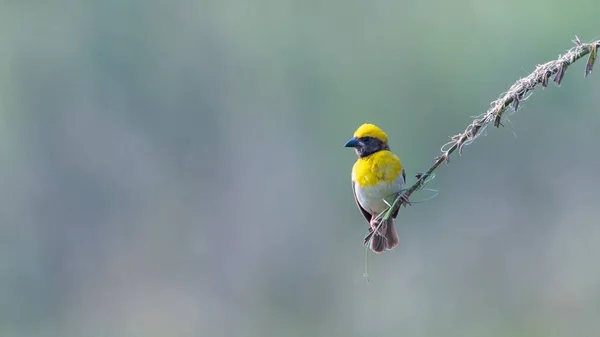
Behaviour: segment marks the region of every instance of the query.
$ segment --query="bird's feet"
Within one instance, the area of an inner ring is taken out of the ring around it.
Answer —
[[[400,195],[400,199],[402,203],[402,204],[410,206],[412,206],[412,205],[410,201],[408,196],[404,194],[402,194]]]
[[[373,218],[370,222],[370,225],[369,232],[372,233],[376,232],[378,236],[379,235],[383,235],[382,234],[384,231],[384,226],[380,226],[380,220],[382,219],[377,219]],[[378,228],[379,226],[379,230]]]

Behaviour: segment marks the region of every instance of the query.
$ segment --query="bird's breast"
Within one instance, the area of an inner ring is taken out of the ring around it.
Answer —
[[[361,158],[355,163],[352,173],[352,179],[355,183],[355,191],[357,199],[363,208],[372,213],[380,213],[386,209],[387,205],[384,199],[390,204],[393,200],[394,196],[404,188],[405,181],[402,175],[402,166],[398,157],[388,151],[381,151],[367,157]]]
[[[363,186],[355,185],[355,191],[357,199],[361,206],[372,214],[377,214],[383,212],[393,201],[397,193],[401,191],[404,187],[404,179],[400,176],[396,181],[390,182],[381,182],[375,185],[369,186]]]
[[[393,183],[401,174],[402,170],[402,166],[399,158],[389,151],[386,150],[377,152],[367,157],[359,158],[353,167],[352,174],[352,179],[356,184],[364,187],[377,185],[382,182]]]

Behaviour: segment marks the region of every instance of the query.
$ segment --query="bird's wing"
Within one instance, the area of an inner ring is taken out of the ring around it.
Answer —
[[[401,174],[403,182],[402,185],[404,186],[406,183],[406,176],[405,171],[403,168]],[[399,209],[399,208],[392,214],[392,218],[395,219],[397,216]]]
[[[353,182],[352,180],[352,190],[355,202],[361,212],[367,221],[368,222],[370,223],[371,218],[371,214],[362,207],[359,202],[356,195],[355,184],[354,180]]]

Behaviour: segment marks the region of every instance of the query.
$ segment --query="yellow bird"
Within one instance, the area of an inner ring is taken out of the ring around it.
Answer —
[[[352,185],[354,197],[358,207],[370,225],[369,233],[363,243],[368,244],[370,238],[370,249],[376,253],[380,253],[394,248],[400,243],[393,221],[397,215],[397,210],[387,222],[381,225],[377,232],[376,229],[380,222],[375,218],[388,207],[386,203],[391,204],[399,192],[404,188],[406,181],[405,172],[399,158],[390,151],[387,135],[378,127],[372,124],[363,124],[356,131],[353,137],[343,146],[354,148],[358,158],[352,169]]]

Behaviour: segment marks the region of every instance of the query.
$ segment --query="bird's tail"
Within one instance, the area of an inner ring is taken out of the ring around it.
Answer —
[[[379,225],[378,221],[371,221],[371,226],[369,229],[370,233],[365,237],[364,244],[368,243],[370,238],[370,247],[373,252],[377,253],[381,253],[387,250],[390,250],[399,245],[399,239],[396,231],[394,227],[394,223],[392,218],[390,218],[377,229],[378,225]]]

